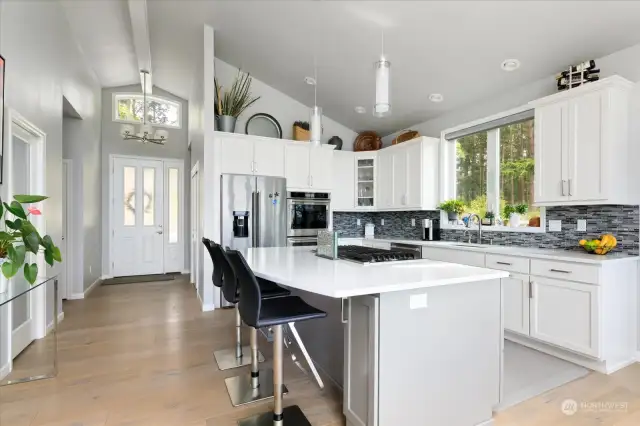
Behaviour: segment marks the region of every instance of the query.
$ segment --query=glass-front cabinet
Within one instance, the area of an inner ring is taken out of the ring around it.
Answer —
[[[373,209],[376,205],[376,201],[375,197],[376,191],[375,183],[377,156],[375,153],[368,153],[364,154],[357,154],[355,160],[356,196],[355,203],[356,209]]]

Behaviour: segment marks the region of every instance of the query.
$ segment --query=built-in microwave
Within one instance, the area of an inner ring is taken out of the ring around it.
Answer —
[[[313,237],[318,235],[318,231],[328,229],[330,221],[330,194],[318,192],[288,192],[287,197],[287,221],[288,223],[287,236],[292,237],[309,236]]]

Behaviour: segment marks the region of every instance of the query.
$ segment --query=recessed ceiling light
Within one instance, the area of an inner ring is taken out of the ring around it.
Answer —
[[[521,64],[519,60],[515,59],[508,59],[504,61],[503,61],[501,65],[501,67],[503,70],[508,72],[513,71],[519,68]]]
[[[434,93],[429,95],[429,100],[432,102],[438,103],[443,101],[444,99],[443,95],[442,94]]]
[[[308,76],[307,75],[304,79],[305,83],[309,85],[315,86],[316,85],[316,81],[315,78]]]
[[[362,114],[366,113],[366,108],[362,106],[356,106],[354,109],[356,113]]]

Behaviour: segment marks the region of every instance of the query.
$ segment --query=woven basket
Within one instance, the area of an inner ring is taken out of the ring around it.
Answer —
[[[293,126],[293,140],[298,141],[309,141],[310,139],[310,131],[304,129],[297,126]]]
[[[411,130],[406,130],[401,133],[392,141],[392,145],[394,145],[414,139],[420,136],[419,132]]]

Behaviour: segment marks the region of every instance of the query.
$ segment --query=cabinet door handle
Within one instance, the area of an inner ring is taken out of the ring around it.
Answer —
[[[568,182],[568,195],[571,196],[572,196],[571,184],[572,180],[573,179],[569,179]]]
[[[252,160],[251,165],[251,171],[254,172],[254,163]]]
[[[345,302],[347,302],[347,299],[343,298],[341,300],[341,322],[344,324],[348,323],[348,319],[349,318],[345,319]]]
[[[529,299],[532,299],[533,297],[533,290],[532,283],[533,285],[532,281],[529,281]]]
[[[512,264],[511,263],[498,261],[496,263],[501,265],[512,266]]]
[[[555,269],[550,269],[551,272],[562,273],[566,274],[570,274],[572,272],[570,271]]]
[[[562,196],[565,196],[565,186],[566,180],[562,180],[561,182],[561,186]]]
[[[258,172],[257,164],[258,163],[254,161],[254,172]]]
[[[313,176],[310,176],[310,186],[313,187]]]

